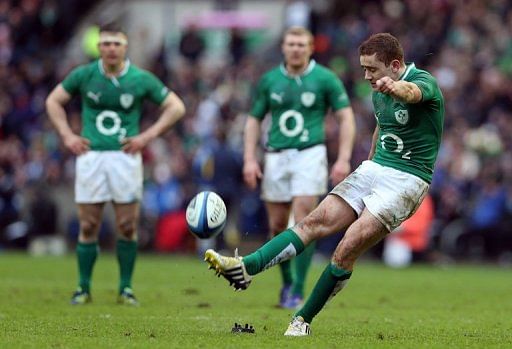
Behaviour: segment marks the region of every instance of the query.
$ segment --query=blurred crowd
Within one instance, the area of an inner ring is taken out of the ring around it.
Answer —
[[[512,209],[512,16],[512,3],[505,0],[405,0],[379,1],[331,1],[329,6],[314,6],[315,2],[290,1],[283,23],[307,25],[315,34],[316,60],[332,69],[341,77],[350,95],[357,122],[357,136],[352,163],[354,169],[367,156],[375,123],[372,111],[370,86],[364,81],[357,51],[358,45],[373,32],[389,32],[398,37],[404,46],[407,61],[414,61],[417,67],[428,70],[437,78],[445,97],[446,115],[444,136],[430,193],[432,214],[426,229],[427,243],[422,245],[422,251],[440,251],[456,258],[509,258],[512,251],[511,213]],[[227,202],[230,221],[223,240],[218,242],[229,247],[247,239],[266,237],[265,214],[257,193],[245,189],[241,178],[243,140],[242,132],[254,88],[262,72],[279,63],[281,55],[278,40],[252,52],[247,48],[243,30],[234,30],[222,65],[204,60],[205,44],[200,30],[192,26],[184,31],[180,45],[160,51],[149,68],[184,100],[188,112],[183,121],[144,151],[146,178],[141,232],[149,248],[165,251],[194,248],[183,224],[183,211],[188,201],[197,191],[209,189],[217,191]],[[54,204],[56,217],[61,207],[54,194],[73,186],[74,159],[63,149],[44,112],[44,98],[65,73],[59,65],[59,52],[80,12],[69,12],[64,22],[60,1],[26,0],[18,1],[0,0],[0,198],[0,240],[17,234],[5,228],[14,222],[24,221],[32,234],[57,233],[57,227],[31,221],[38,217],[30,214],[31,207],[40,205],[43,200]],[[331,160],[335,158],[337,146],[337,122],[331,115],[327,117],[327,143]],[[70,107],[70,117],[76,130],[80,127],[79,104]],[[154,107],[148,105],[142,127],[154,121],[158,114]],[[179,57],[171,62],[169,49],[179,52]]]

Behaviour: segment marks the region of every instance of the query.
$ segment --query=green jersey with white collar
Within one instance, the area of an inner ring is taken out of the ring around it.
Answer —
[[[334,73],[325,67],[311,60],[303,75],[293,76],[289,75],[283,64],[265,73],[258,84],[256,96],[250,114],[258,119],[262,120],[269,111],[271,115],[271,125],[269,131],[267,146],[268,150],[293,149],[302,149],[324,143],[325,139],[324,120],[327,111],[331,108],[336,111],[350,105],[349,98],[341,81]]]
[[[444,98],[435,78],[427,71],[416,68],[414,63],[409,63],[400,79],[416,84],[422,92],[422,102],[411,104],[398,102],[389,95],[378,92],[373,92],[372,98],[379,131],[375,152],[373,160],[381,165],[391,167],[417,176],[429,183],[431,182],[435,163],[440,145],[444,120]]]
[[[109,150],[120,150],[122,138],[134,136],[139,133],[142,104],[146,98],[159,105],[163,102],[169,92],[168,88],[157,78],[151,73],[135,66],[127,60],[123,71],[116,77],[106,77],[101,59],[91,63],[77,67],[66,77],[62,83],[63,88],[71,95],[80,94],[82,109],[82,128],[81,135],[91,142],[90,149],[102,151]]]

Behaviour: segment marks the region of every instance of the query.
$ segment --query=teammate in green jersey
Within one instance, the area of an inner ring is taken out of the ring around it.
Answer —
[[[152,140],[164,132],[183,116],[185,110],[181,99],[152,74],[133,65],[126,57],[128,39],[124,32],[114,24],[101,27],[99,41],[100,59],[91,63],[77,67],[51,92],[46,101],[47,113],[67,149],[77,156],[76,165],[75,198],[78,208],[80,231],[76,248],[79,273],[79,285],[71,300],[71,304],[84,304],[91,300],[90,291],[91,275],[98,252],[98,235],[105,203],[112,201],[115,213],[118,236],[116,251],[120,269],[119,303],[138,305],[131,286],[137,248],[137,229],[139,221],[139,203],[142,193],[142,161],[140,151]],[[82,126],[81,135],[75,134],[69,125],[64,107],[74,95],[80,95],[82,107]],[[161,114],[158,120],[143,132],[138,132],[143,99],[148,99],[161,107]]]
[[[314,209],[318,202],[318,197],[326,193],[328,176],[327,155],[325,141],[324,118],[331,108],[340,121],[338,154],[329,176],[335,185],[350,173],[350,161],[355,134],[355,125],[353,113],[345,88],[337,76],[331,71],[310,59],[313,52],[313,37],[309,31],[301,27],[292,27],[285,32],[282,44],[284,63],[263,75],[258,86],[255,101],[246,122],[244,140],[245,145],[243,174],[246,183],[250,189],[256,188],[258,179],[262,177],[262,198],[265,202],[269,220],[270,234],[274,236],[287,228],[291,210],[291,218],[296,222],[301,220]],[[280,296],[280,306],[287,308],[295,308],[301,305],[304,295],[304,284],[314,251],[315,244],[311,243],[301,255],[291,261],[280,263],[283,284]],[[260,123],[270,111],[271,124],[268,134],[263,173],[257,159],[256,150],[260,135]]]
[[[444,99],[435,79],[426,71],[418,69],[411,63],[405,63],[401,45],[395,37],[387,33],[371,35],[359,48],[360,63],[364,71],[364,77],[371,84],[373,91],[373,101],[377,125],[374,135],[369,160],[364,161],[356,170],[334,188],[316,209],[291,229],[284,231],[253,253],[244,257],[224,257],[212,250],[205,251],[205,261],[238,289],[246,289],[250,284],[252,276],[274,265],[289,259],[302,252],[312,241],[332,234],[346,228],[346,232],[304,306],[295,314],[285,334],[289,336],[304,336],[310,334],[310,323],[329,299],[336,295],[348,282],[358,257],[393,230],[414,213],[427,193],[441,139],[444,119]]]

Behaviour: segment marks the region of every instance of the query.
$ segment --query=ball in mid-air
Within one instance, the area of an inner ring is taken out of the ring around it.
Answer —
[[[223,230],[226,223],[227,214],[227,210],[224,202],[220,196],[214,192],[210,191],[204,191],[197,194],[190,202],[187,207],[186,214],[186,219],[189,230],[196,236],[201,239],[207,239],[215,236]]]

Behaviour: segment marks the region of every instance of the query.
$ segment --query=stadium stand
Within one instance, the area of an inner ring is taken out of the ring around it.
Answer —
[[[458,0],[357,1],[357,7],[338,0],[322,11],[313,8],[308,22],[315,35],[317,50],[314,58],[333,69],[341,76],[352,98],[358,129],[353,162],[353,168],[367,156],[374,124],[369,95],[358,60],[357,48],[360,42],[373,32],[389,31],[401,39],[408,59],[432,72],[437,78],[446,99],[445,133],[431,190],[435,211],[429,248],[465,258],[510,259],[512,248],[510,224],[512,207],[512,52],[512,3],[498,0],[483,1],[469,0],[460,5]],[[63,198],[70,198],[75,159],[62,148],[44,113],[44,99],[59,77],[59,53],[82,14],[95,2],[26,0],[20,1],[2,0],[0,4],[0,204],[0,244],[8,245],[5,228],[12,222],[28,220],[27,187],[43,182],[55,198],[60,220],[69,205]],[[152,60],[150,69],[182,97],[187,107],[187,114],[179,126],[148,147],[144,153],[147,182],[144,209],[145,226],[142,232],[148,249],[153,248],[154,228],[164,216],[182,211],[188,200],[204,182],[212,178],[210,157],[199,152],[204,142],[220,143],[234,153],[240,153],[242,146],[241,134],[245,115],[249,107],[252,90],[261,72],[279,61],[278,51],[279,43],[275,42],[260,52],[251,52],[226,63],[221,69],[209,66],[207,61],[198,59],[198,66],[169,64],[168,60],[179,51],[177,47],[164,47]],[[240,196],[238,230],[263,239],[267,228],[261,225],[261,203],[238,182],[233,182]],[[331,158],[336,150],[336,120],[328,120],[328,145]],[[72,118],[74,127],[79,128],[78,107],[74,104]],[[167,200],[154,200],[167,191],[174,195],[164,195]],[[67,234],[64,227],[57,232]],[[156,115],[148,109],[147,115]]]

